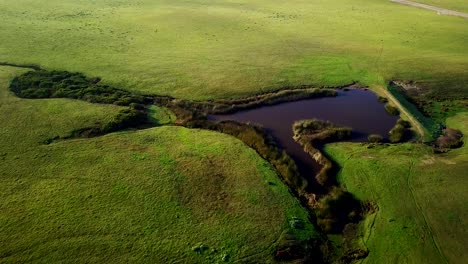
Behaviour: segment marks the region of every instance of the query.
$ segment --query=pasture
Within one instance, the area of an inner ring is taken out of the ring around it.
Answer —
[[[172,96],[181,99],[196,100],[233,99],[243,97],[262,99],[254,94],[283,89],[283,93],[302,93],[292,88],[336,87],[356,83],[367,86],[390,100],[421,134],[439,129],[439,122],[468,133],[467,95],[468,91],[468,20],[382,0],[268,0],[200,0],[180,1],[158,0],[47,0],[0,0],[0,64],[36,64],[48,70],[80,72],[89,77],[101,77],[103,83],[132,92]],[[91,262],[196,263],[237,262],[272,263],[277,247],[291,237],[301,242],[314,240],[321,236],[309,219],[310,215],[280,179],[273,167],[245,144],[231,136],[211,131],[173,126],[176,116],[167,107],[152,105],[148,109],[153,128],[121,131],[97,137],[53,141],[68,136],[76,129],[114,123],[123,107],[113,104],[96,104],[70,99],[20,99],[7,89],[9,80],[28,70],[0,65],[0,262]],[[468,242],[466,204],[468,146],[436,156],[428,146],[415,143],[373,145],[353,143],[336,143],[325,146],[325,153],[341,167],[337,181],[360,200],[375,202],[379,209],[358,226],[360,247],[369,249],[369,256],[361,261],[367,263],[461,263],[468,258],[465,248]],[[414,81],[413,91],[426,108],[417,110],[413,103],[387,89],[390,80]],[[420,2],[468,13],[466,1],[421,0]],[[339,247],[343,237],[338,235],[330,238]],[[431,117],[423,117],[419,110],[425,110]]]
[[[25,70],[0,66],[0,146],[0,259],[2,263],[33,262],[127,262],[160,263],[171,261],[198,263],[221,261],[224,256],[229,261],[271,262],[277,245],[286,233],[294,235],[299,241],[314,238],[316,234],[306,212],[279,179],[270,165],[237,139],[219,133],[168,126],[136,131],[125,131],[94,138],[69,140],[48,144],[44,143],[48,138],[67,135],[70,131],[99,122],[108,122],[119,113],[120,107],[87,103],[69,99],[19,99],[7,89],[8,80]],[[295,216],[303,222],[304,229],[292,228],[289,223]],[[161,123],[167,123],[167,113],[156,114],[164,109],[154,108],[153,118],[162,117]]]
[[[466,250],[468,217],[466,208],[468,180],[465,176],[468,169],[468,145],[445,154],[434,155],[429,147],[420,144],[382,145],[370,149],[365,145],[349,143],[338,143],[325,146],[325,152],[342,167],[338,176],[339,182],[360,199],[374,201],[380,209],[375,214],[368,216],[361,230],[361,242],[369,248],[370,254],[362,263],[445,263],[464,263],[468,256]],[[448,119],[449,126],[462,130],[464,134],[468,134],[468,113],[464,112]]]
[[[468,38],[468,23],[464,18],[439,16],[434,12],[405,6],[382,0],[354,0],[281,1],[251,0],[223,1],[215,0],[171,1],[161,0],[117,1],[103,0],[99,1],[51,0],[46,2],[30,0],[6,1],[0,2],[0,33],[4,36],[0,48],[0,61],[41,64],[44,68],[83,72],[89,76],[100,76],[110,83],[147,93],[164,94],[187,99],[203,99],[235,97],[283,87],[307,84],[317,86],[337,86],[355,81],[372,86],[384,86],[390,79],[417,80],[425,89],[424,95],[444,99],[466,97],[467,69],[468,68],[466,42]]]

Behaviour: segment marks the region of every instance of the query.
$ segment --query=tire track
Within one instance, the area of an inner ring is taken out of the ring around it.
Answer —
[[[446,257],[443,253],[435,237],[431,227],[424,212],[421,207],[417,201],[410,179],[411,174],[415,165],[415,161],[412,161],[409,168],[407,176],[407,185],[410,191],[411,195],[411,196],[416,207],[418,213],[421,215],[425,225],[430,235],[432,241],[440,256],[444,261],[444,263],[449,263]]]
[[[411,115],[411,113],[405,109],[398,100],[386,89],[382,87],[381,86],[381,91],[398,109],[399,107],[400,112],[405,115],[412,124],[412,127],[417,130],[417,131],[421,136],[421,138],[423,141],[426,135],[425,129],[419,121]]]
[[[468,18],[468,14],[466,13],[450,10],[429,5],[405,0],[391,0],[392,2],[401,4],[430,10],[435,11],[440,15],[445,15],[456,16],[466,18]]]

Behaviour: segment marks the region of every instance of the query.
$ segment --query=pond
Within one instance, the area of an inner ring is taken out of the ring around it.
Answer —
[[[303,100],[283,103],[271,106],[263,106],[258,108],[236,112],[231,114],[209,116],[210,120],[218,121],[227,120],[233,120],[241,122],[249,122],[259,124],[265,128],[275,139],[278,143],[295,161],[299,168],[300,172],[308,174],[312,171],[316,171],[318,167],[316,163],[293,138],[292,124],[296,121],[315,118],[323,120],[327,120],[337,125],[351,127],[353,130],[351,141],[359,142],[363,142],[367,141],[367,136],[371,134],[378,134],[386,138],[390,129],[395,125],[398,117],[389,115],[384,108],[384,104],[380,103],[377,97],[373,92],[362,89],[351,89],[347,91],[339,89],[336,97],[328,97]]]

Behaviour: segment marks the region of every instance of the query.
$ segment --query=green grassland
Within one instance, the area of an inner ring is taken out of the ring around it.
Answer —
[[[219,133],[169,126],[176,118],[167,108],[153,106],[149,108],[150,118],[157,127],[138,131],[123,131],[93,138],[60,141],[49,144],[51,138],[66,137],[75,129],[112,122],[123,107],[63,99],[19,99],[7,90],[8,80],[26,70],[0,66],[0,262],[177,262],[190,263],[219,262],[225,253],[231,261],[271,263],[274,249],[283,233],[292,233],[302,240],[317,235],[304,210],[280,180],[270,165],[239,140]],[[75,71],[103,78],[104,82],[129,90],[199,100],[237,97],[295,85],[338,86],[356,81],[380,89],[386,87],[389,80],[413,80],[422,85],[421,94],[433,99],[458,99],[457,103],[439,102],[433,105],[435,117],[468,134],[468,115],[466,109],[468,74],[468,24],[465,18],[438,15],[427,10],[396,4],[386,0],[288,0],[201,0],[179,1],[157,0],[72,0],[0,0],[0,63],[37,64],[47,69]],[[380,209],[361,225],[361,241],[371,251],[363,263],[462,263],[468,256],[464,247],[468,243],[466,203],[467,193],[468,146],[436,156],[429,147],[420,144],[380,145],[370,148],[364,144],[340,143],[325,146],[326,153],[342,167],[337,180],[360,199],[375,201]],[[460,11],[468,11],[465,1],[424,0],[420,2]],[[291,229],[289,222],[294,216],[304,220],[305,229]],[[192,249],[202,244],[209,247],[200,254]],[[446,114],[438,108],[450,108]]]
[[[377,213],[368,217],[362,231],[362,242],[370,249],[370,255],[362,262],[369,263],[445,263],[465,263],[468,256],[466,251],[468,218],[466,205],[468,200],[467,192],[468,180],[465,176],[468,169],[468,145],[442,155],[433,155],[431,148],[418,144],[404,144],[369,148],[365,145],[349,143],[329,144],[325,150],[342,168],[338,178],[343,185],[360,199],[376,201],[379,208]],[[464,134],[468,135],[468,111],[456,115],[446,120],[449,126],[462,130]]]
[[[466,43],[468,36],[468,23],[461,17],[439,16],[435,13],[382,0],[318,0],[314,1],[246,0],[227,1],[211,0],[174,1],[160,0],[119,1],[107,0],[93,1],[51,0],[47,1],[21,0],[16,1],[0,0],[0,33],[3,37],[0,46],[0,61],[19,63],[37,63],[47,68],[82,72],[90,76],[102,76],[104,80],[130,89],[191,99],[203,99],[238,96],[291,85],[339,85],[355,81],[368,85],[385,85],[386,81],[393,79],[415,80],[421,82],[433,94],[444,98],[466,96],[467,71],[468,65]]]
[[[268,163],[237,139],[219,133],[168,126],[135,131],[125,131],[94,138],[61,141],[50,144],[42,144],[46,139],[57,136],[65,136],[73,130],[99,122],[109,122],[122,108],[111,105],[102,105],[64,99],[43,99],[31,100],[16,98],[7,88],[8,80],[25,70],[8,67],[0,67],[0,224],[0,263],[34,262],[44,263],[59,262],[132,262],[165,263],[169,261],[189,263],[220,262],[225,253],[233,261],[271,262],[275,246],[283,233],[290,232],[300,239],[313,238],[316,234],[306,212],[292,196]],[[304,220],[304,229],[293,229],[288,225],[293,216]],[[155,107],[152,116],[162,118],[161,123],[170,122],[171,116]],[[200,255],[192,250],[201,244],[209,247]]]
[[[414,1],[417,2],[431,5],[456,11],[464,12],[468,12],[468,2],[464,0],[418,0]]]

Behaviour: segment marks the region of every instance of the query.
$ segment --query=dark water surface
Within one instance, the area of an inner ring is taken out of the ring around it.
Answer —
[[[398,118],[387,113],[384,108],[384,104],[378,102],[376,95],[370,91],[358,89],[352,89],[348,91],[339,90],[337,96],[303,100],[299,101],[283,103],[272,106],[265,106],[254,109],[241,111],[232,114],[220,115],[212,115],[208,119],[218,121],[227,120],[233,120],[241,122],[250,122],[260,124],[266,129],[296,162],[301,172],[309,174],[317,169],[317,165],[298,143],[293,140],[293,135],[292,126],[295,121],[315,118],[323,120],[327,120],[337,125],[351,127],[353,132],[351,141],[361,142],[366,141],[369,134],[379,134],[386,138],[389,131],[395,124]]]

